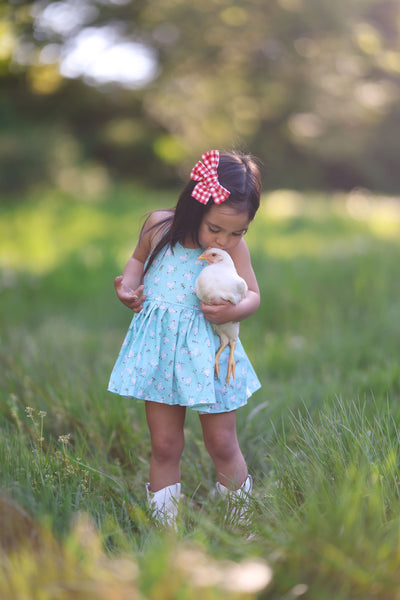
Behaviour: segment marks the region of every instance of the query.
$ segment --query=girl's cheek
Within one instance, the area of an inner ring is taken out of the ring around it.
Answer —
[[[240,242],[242,238],[242,236],[238,237],[237,235],[230,240],[229,246],[229,250],[231,250],[235,248]]]

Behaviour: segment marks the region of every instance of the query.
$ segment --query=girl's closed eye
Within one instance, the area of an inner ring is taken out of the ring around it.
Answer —
[[[234,232],[231,233],[233,234],[231,235],[240,237],[246,234],[247,233],[247,229],[245,229],[240,231]],[[214,234],[216,234],[220,232],[221,230],[218,228],[208,226],[210,232]]]

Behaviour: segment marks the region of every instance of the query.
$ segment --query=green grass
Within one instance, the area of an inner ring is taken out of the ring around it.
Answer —
[[[144,213],[154,208],[173,205],[176,197],[138,189],[120,188],[91,204],[47,190],[18,205],[0,207],[0,425],[1,481],[0,514],[6,514],[7,527],[0,532],[0,542],[7,556],[0,570],[0,596],[5,599],[46,598],[120,598],[141,596],[157,600],[172,599],[254,598],[283,599],[302,597],[315,600],[398,599],[400,563],[399,476],[400,367],[399,358],[400,322],[400,210],[398,201],[355,194],[340,197],[306,196],[283,191],[266,196],[247,237],[262,295],[260,311],[241,326],[241,339],[262,382],[262,388],[238,414],[239,440],[256,482],[252,510],[253,539],[246,542],[246,532],[229,529],[211,494],[215,481],[213,466],[203,446],[197,415],[187,414],[186,444],[182,465],[184,500],[177,537],[158,531],[150,521],[144,497],[149,460],[149,441],[142,403],[123,400],[106,392],[109,374],[132,315],[116,299],[112,283],[133,249]],[[261,591],[232,591],[225,583],[234,581],[234,566],[245,579],[247,560],[264,561],[273,569],[273,583]],[[19,529],[20,509],[36,532],[35,552],[27,552]],[[6,508],[11,498],[15,511]]]

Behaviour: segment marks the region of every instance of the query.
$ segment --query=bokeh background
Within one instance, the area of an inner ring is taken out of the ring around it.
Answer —
[[[54,186],[86,196],[99,194],[116,180],[135,180],[154,187],[177,186],[199,154],[210,147],[245,150],[261,157],[265,190],[279,188],[347,190],[357,187],[392,194],[398,192],[400,181],[398,159],[400,152],[400,19],[399,0],[248,0],[241,2],[213,0],[189,3],[182,0],[85,0],[35,1],[11,0],[0,5],[0,193],[17,197],[39,185]]]
[[[285,600],[304,597],[310,600],[398,600],[400,583],[400,375],[399,352],[400,328],[400,0],[37,0],[0,2],[0,600],[112,599]],[[241,324],[240,337],[263,385],[238,415],[238,436],[255,483],[250,518],[251,533],[226,526],[225,510],[212,495],[217,477],[204,446],[197,414],[187,413],[182,471],[183,498],[177,539],[157,531],[147,509],[145,486],[149,470],[150,445],[143,404],[108,394],[107,381],[132,315],[117,299],[112,283],[133,251],[146,212],[175,205],[179,189],[202,152],[212,148],[250,152],[259,158],[264,190],[260,209],[246,236],[263,301],[257,313]],[[256,583],[248,562],[255,559],[264,576],[269,564],[274,576]],[[232,575],[230,559],[242,583]]]

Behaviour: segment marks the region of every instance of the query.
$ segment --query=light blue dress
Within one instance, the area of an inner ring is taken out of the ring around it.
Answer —
[[[200,310],[200,303],[194,288],[195,281],[205,262],[197,260],[203,250],[186,248],[178,243],[173,248],[167,247],[157,256],[144,278],[146,298],[141,311],[134,315],[111,375],[108,390],[124,397],[153,401],[170,405],[179,405],[189,407],[201,413],[219,413],[232,411],[246,404],[252,393],[262,387],[239,339],[235,348],[236,380],[231,379],[228,386],[225,381],[228,367],[229,347],[224,350],[220,359],[220,379],[215,375],[214,358],[220,344],[219,338]]]

